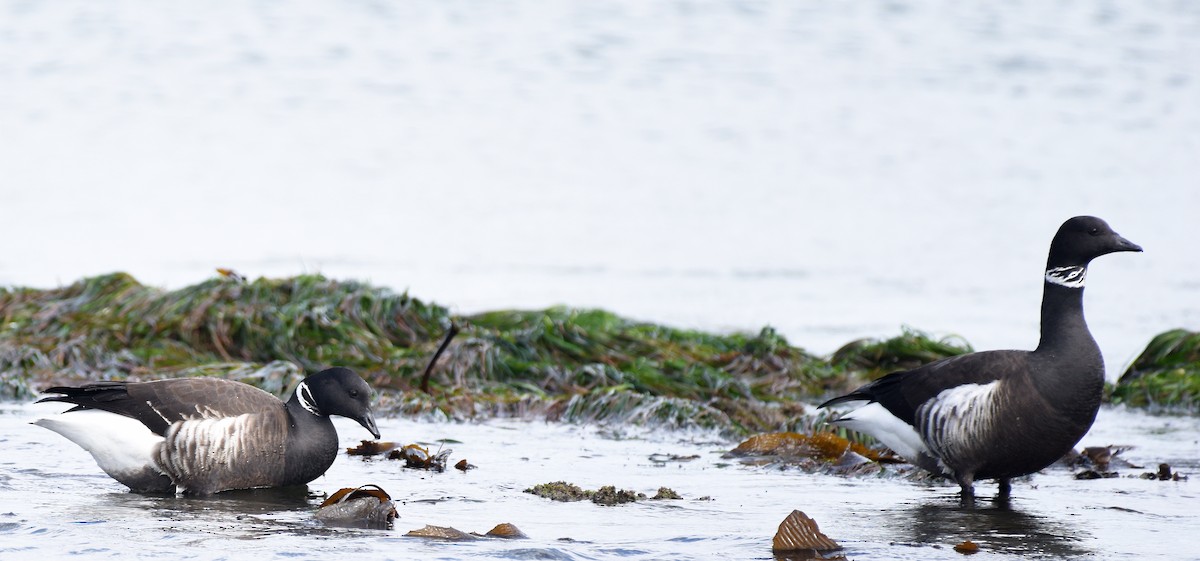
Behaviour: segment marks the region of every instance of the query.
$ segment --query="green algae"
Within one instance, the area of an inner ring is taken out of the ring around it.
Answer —
[[[973,352],[973,348],[963,338],[956,336],[935,338],[931,335],[905,326],[899,336],[883,340],[877,339],[863,339],[850,342],[836,351],[830,359],[833,364],[850,370],[864,370],[873,378],[895,371],[912,369],[946,357]]]
[[[1194,332],[1183,329],[1176,329],[1156,335],[1127,369],[1111,389],[1111,402],[1137,407],[1152,407],[1195,411],[1200,409],[1200,332]]]
[[[282,396],[306,373],[334,365],[354,368],[380,392],[379,412],[454,419],[494,416],[533,416],[568,422],[628,422],[683,427],[717,428],[739,434],[796,428],[812,415],[808,404],[830,393],[843,392],[885,372],[970,350],[959,339],[937,339],[907,328],[898,338],[854,342],[826,360],[793,345],[768,325],[757,332],[717,334],[634,321],[605,311],[556,307],[539,311],[505,310],[465,316],[453,315],[444,307],[358,281],[339,281],[316,275],[247,281],[236,276],[222,276],[173,291],[145,286],[124,272],[92,277],[57,289],[6,288],[0,292],[0,396],[26,399],[48,385],[103,379],[150,379],[181,376],[218,376],[245,381]],[[452,325],[462,330],[434,363],[429,363]]]
[[[683,497],[672,489],[667,487],[660,487],[654,496],[651,497],[651,500],[679,500]]]
[[[4,372],[17,368],[85,379],[172,372],[211,363],[263,364],[282,359],[308,371],[337,363],[373,372],[388,364],[397,370],[407,349],[429,344],[432,332],[441,332],[439,321],[448,315],[444,309],[360,283],[332,281],[319,276],[301,276],[288,279],[258,279],[250,284],[220,277],[173,292],[143,286],[127,274],[119,273],[85,279],[63,288],[47,290],[17,289],[0,292],[0,314],[6,327],[0,339],[5,348],[0,364]],[[415,359],[407,372],[417,368]],[[418,356],[423,349],[408,354]]]
[[[560,502],[573,502],[589,500],[595,492],[585,490],[577,485],[564,481],[557,481],[548,483],[538,484],[524,490],[523,492]]]
[[[593,503],[605,506],[612,506],[634,502],[646,498],[645,494],[630,490],[618,489],[614,486],[610,485],[608,486],[603,486],[594,492],[590,498]]]
[[[575,502],[587,500],[602,506],[612,506],[645,500],[672,500],[683,499],[678,493],[667,487],[660,487],[654,496],[649,497],[644,493],[618,488],[612,485],[603,486],[595,490],[587,490],[566,481],[557,481],[549,483],[538,484],[524,490],[524,492],[559,502]]]

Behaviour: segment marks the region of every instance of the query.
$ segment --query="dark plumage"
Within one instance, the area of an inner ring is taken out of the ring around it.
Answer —
[[[77,387],[54,387],[45,391],[56,394],[38,402],[63,402],[76,405],[61,416],[34,421],[39,425],[59,433],[88,450],[106,473],[137,492],[173,492],[177,487],[187,493],[208,494],[227,490],[304,484],[323,474],[332,464],[339,449],[337,435],[329,416],[336,415],[352,418],[378,438],[378,432],[369,403],[372,389],[357,375],[346,368],[331,368],[303,379],[286,403],[259,389],[238,382],[209,378],[174,379],[146,382],[96,382]]]
[[[1041,313],[1041,339],[1035,351],[987,351],[947,358],[911,370],[891,373],[851,392],[821,404],[822,408],[845,403],[857,404],[856,409],[831,422],[870,434],[910,461],[926,470],[951,476],[961,485],[963,500],[972,500],[974,480],[999,479],[1001,498],[1009,495],[1011,478],[1029,474],[1046,467],[1067,453],[1091,427],[1100,404],[1104,378],[1103,358],[1086,325],[1081,304],[1087,264],[1096,257],[1118,251],[1141,251],[1140,247],[1119,236],[1100,218],[1081,216],[1066,220],[1053,239],[1048,256]]]

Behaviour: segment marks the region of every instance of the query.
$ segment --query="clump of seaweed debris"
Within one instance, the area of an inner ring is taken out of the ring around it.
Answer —
[[[1159,463],[1157,471],[1143,473],[1140,477],[1143,479],[1147,479],[1163,481],[1185,481],[1189,478],[1185,475],[1177,471],[1173,471],[1169,464],[1163,463]]]
[[[558,481],[549,483],[539,484],[524,490],[524,492],[561,502],[572,502],[588,500],[600,505],[609,506],[634,502],[647,499],[647,494],[629,490],[619,489],[612,485],[604,486],[596,490],[585,490],[574,484],[563,481]],[[673,500],[683,498],[677,493],[668,487],[660,487],[654,496],[648,500]]]
[[[548,483],[538,484],[530,488],[525,489],[524,492],[532,494],[555,501],[562,502],[573,502],[585,500],[589,500],[594,491],[587,491],[574,484],[564,481],[557,481]]]
[[[1119,472],[1114,469],[1113,462],[1125,467],[1138,467],[1117,457],[1129,447],[1107,446],[1091,446],[1083,448],[1079,453],[1073,450],[1063,457],[1060,462],[1071,468],[1076,479],[1084,480],[1119,477]]]
[[[667,487],[660,487],[654,496],[651,497],[651,500],[678,500],[683,498],[679,494],[672,489]]]
[[[387,457],[394,460],[404,460],[406,468],[423,469],[438,472],[445,471],[448,459],[453,450],[448,449],[432,452],[427,448],[416,444],[410,444],[391,451]]]
[[[386,454],[386,458],[390,460],[404,460],[406,468],[421,469],[439,472],[445,471],[452,449],[441,449],[432,452],[426,447],[419,444],[412,444],[401,446],[394,442],[362,440],[359,446],[347,448],[347,454],[366,458]],[[464,471],[476,467],[463,460],[456,467]]]
[[[1121,477],[1118,468],[1127,468],[1135,470],[1140,470],[1146,467],[1126,460],[1119,455],[1133,447],[1129,446],[1111,446],[1089,446],[1078,452],[1072,450],[1058,462],[1072,469],[1075,479],[1086,480]],[[1171,469],[1170,465],[1166,463],[1158,463],[1157,471],[1143,472],[1139,475],[1129,475],[1129,477],[1139,477],[1143,479],[1166,481],[1175,481],[1188,480],[1187,476]]]

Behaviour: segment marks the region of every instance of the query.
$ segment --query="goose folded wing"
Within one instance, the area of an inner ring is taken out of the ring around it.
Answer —
[[[916,426],[917,408],[948,390],[970,384],[987,384],[1002,379],[1018,377],[1027,370],[1027,351],[986,351],[946,358],[911,370],[893,372],[859,388],[849,394],[823,403],[822,407],[845,402],[864,401],[877,402],[903,422]]]
[[[244,414],[261,412],[284,407],[283,402],[266,392],[243,383],[213,378],[188,378],[141,382],[97,382],[75,387],[51,387],[45,392],[61,394],[44,398],[39,402],[52,401],[70,403],[76,406],[71,410],[98,409],[118,414],[138,420],[156,434],[163,435],[171,424],[179,421],[233,417]]]

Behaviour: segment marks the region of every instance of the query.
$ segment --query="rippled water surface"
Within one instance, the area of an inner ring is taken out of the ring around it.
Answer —
[[[794,508],[806,512],[854,559],[957,559],[952,546],[968,539],[980,544],[989,559],[1074,558],[1200,559],[1200,549],[1187,538],[1200,523],[1196,486],[1200,469],[1200,420],[1105,409],[1082,445],[1137,444],[1119,457],[1145,468],[1120,467],[1121,478],[1080,481],[1059,466],[1014,484],[1014,499],[1006,509],[983,500],[974,510],[958,507],[954,486],[919,483],[891,476],[848,477],[748,466],[720,457],[735,444],[705,435],[503,421],[474,424],[427,423],[388,418],[379,424],[385,438],[404,442],[450,440],[452,463],[465,458],[478,469],[437,473],[404,469],[399,462],[340,455],[330,472],[308,486],[313,493],[329,493],[347,485],[379,484],[398,499],[400,517],[391,531],[323,528],[311,515],[318,501],[304,493],[263,491],[228,493],[209,498],[139,496],[102,474],[88,454],[51,432],[28,423],[39,416],[59,413],[61,405],[0,404],[0,559],[45,559],[67,557],[222,559],[328,559],[333,553],[367,559],[771,559],[770,543],[777,526]],[[559,503],[521,492],[534,484],[565,480],[592,489],[608,484],[653,495],[660,485],[675,489],[684,499],[602,507],[589,502]],[[483,533],[502,521],[517,525],[530,539],[448,543],[402,536],[428,524]],[[1166,482],[1137,478],[1141,472],[1156,470],[1159,461],[1193,477],[1190,481]],[[344,445],[354,445],[365,432],[354,423],[337,422]],[[657,462],[650,457],[665,454],[700,457],[688,462]],[[981,496],[991,496],[995,486],[985,482],[977,487]]]

